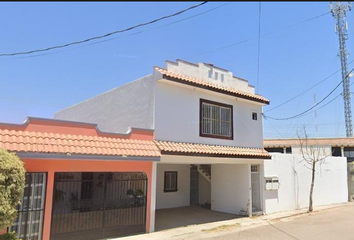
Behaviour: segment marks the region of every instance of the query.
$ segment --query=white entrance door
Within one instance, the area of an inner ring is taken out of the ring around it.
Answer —
[[[261,211],[261,205],[260,186],[260,169],[259,165],[251,165],[251,179],[252,197],[252,212],[257,212]]]

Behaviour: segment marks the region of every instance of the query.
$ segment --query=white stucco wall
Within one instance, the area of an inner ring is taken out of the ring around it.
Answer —
[[[247,211],[248,207],[250,189],[249,175],[250,173],[250,165],[246,164],[217,164],[212,166],[212,171],[211,194],[211,210],[234,214],[240,214],[241,210]]]
[[[311,180],[311,171],[305,167],[303,162],[300,162],[302,158],[300,154],[286,154],[274,153],[271,160],[264,160],[264,177],[275,176],[279,177],[280,189],[271,191],[263,191],[264,201],[264,212],[268,214],[276,212],[287,211],[308,207],[308,203]],[[347,167],[346,158],[338,157],[328,157],[322,165],[317,167],[313,199],[314,199],[314,206],[327,205],[337,203],[347,202],[348,197],[347,178]]]
[[[263,147],[263,141],[262,118],[261,113],[263,107],[259,104],[243,100],[217,93],[179,84],[168,82],[158,81],[156,85],[155,96],[155,138],[159,140],[164,140],[199,143],[227,145],[246,147]],[[230,140],[202,137],[199,136],[199,125],[200,103],[200,98],[222,103],[226,104],[233,105],[234,140]],[[252,120],[252,112],[258,112],[258,121]]]
[[[155,84],[152,74],[144,77],[108,91],[92,98],[65,109],[60,111],[55,114],[56,119],[86,122],[98,124],[99,129],[103,131],[122,133],[127,132],[130,127],[153,129],[154,101],[154,84]]]
[[[210,182],[204,177],[199,173],[199,202],[200,204],[211,203],[211,182]]]
[[[161,164],[157,163],[157,175],[156,198],[156,209],[173,208],[177,207],[190,206],[190,165],[184,164]],[[177,186],[178,190],[177,192],[164,192],[164,171],[178,171],[178,182]]]
[[[225,69],[220,68],[209,64],[204,63],[200,63],[196,64],[188,62],[181,60],[176,60],[176,62],[166,61],[166,67],[169,72],[177,73],[180,74],[196,78],[207,82],[211,82],[218,85],[230,87],[235,88],[242,91],[254,94],[255,90],[254,86],[250,86],[247,80],[241,79],[234,76],[233,77],[233,73]],[[212,73],[213,76],[209,77],[209,69]],[[224,76],[224,80],[222,81],[221,77],[222,73]],[[217,79],[215,79],[215,73],[217,73]]]

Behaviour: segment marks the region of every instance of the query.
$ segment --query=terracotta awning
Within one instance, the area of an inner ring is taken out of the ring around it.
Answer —
[[[271,157],[269,153],[262,148],[249,148],[229,146],[218,145],[214,145],[191,143],[180,142],[166,141],[160,141],[156,140],[155,142],[158,147],[161,151],[162,154],[181,155],[207,156],[214,157],[244,158],[249,158],[270,159]]]
[[[155,66],[155,70],[161,73],[165,79],[198,87],[222,93],[249,100],[259,102],[265,104],[269,104],[270,102],[269,100],[260,95],[248,93],[234,88],[222,86],[211,82],[204,81],[200,79],[195,78],[179,74],[173,73],[161,68]]]
[[[69,154],[113,156],[156,157],[160,157],[160,152],[159,150],[153,141],[145,140],[127,139],[108,137],[62,134],[54,133],[23,131],[0,129],[0,148],[19,153],[50,153]]]

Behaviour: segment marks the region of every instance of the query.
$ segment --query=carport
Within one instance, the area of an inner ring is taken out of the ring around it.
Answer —
[[[175,146],[168,148],[175,150],[171,152],[166,151],[168,145],[165,142],[163,146],[159,146],[162,153],[160,162],[156,162],[156,201],[155,224],[155,231],[184,226],[235,219],[244,216],[251,216],[256,213],[261,215],[262,209],[261,172],[263,168],[263,158],[268,158],[268,154],[263,152],[262,149],[247,149],[247,151],[254,151],[253,156],[233,156],[233,150],[238,148],[227,147],[228,155],[221,155],[223,146],[212,146],[213,150],[220,152],[217,154],[202,154],[183,152],[177,152]],[[189,144],[185,149],[191,150],[195,149],[195,146],[200,144]],[[208,148],[208,145],[203,145],[204,150]]]
[[[186,206],[188,207],[173,208],[165,209],[161,209],[156,211],[156,215],[155,230],[158,231],[164,230],[172,228],[181,227],[190,225],[221,221],[234,219],[242,216],[214,211],[204,208],[200,206]],[[173,218],[170,217],[173,216]]]

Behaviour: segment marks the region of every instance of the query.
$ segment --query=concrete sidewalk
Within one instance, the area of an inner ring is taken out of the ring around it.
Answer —
[[[178,239],[197,239],[210,238],[221,234],[237,232],[253,228],[262,226],[269,225],[269,222],[278,220],[283,219],[285,222],[287,218],[292,219],[299,217],[308,215],[307,209],[298,210],[287,212],[278,213],[256,217],[247,217],[229,220],[203,224],[193,225],[165,230],[152,233],[138,235],[120,238],[120,240],[155,240]],[[311,214],[328,209],[336,208],[350,205],[354,205],[353,203],[344,203],[342,204],[338,204],[325,206],[315,207],[315,210]]]

